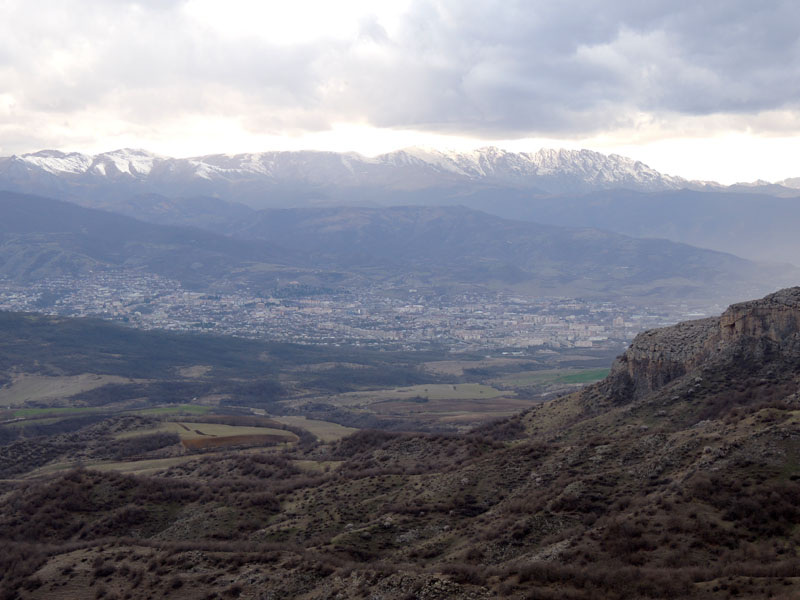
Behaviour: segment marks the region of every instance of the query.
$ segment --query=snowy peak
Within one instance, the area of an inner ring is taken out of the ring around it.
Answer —
[[[143,150],[133,149],[121,149],[95,156],[90,168],[101,174],[108,175],[112,174],[129,175],[135,177],[148,175],[151,171],[155,162],[162,158],[156,155]]]
[[[477,180],[486,179],[498,182],[535,185],[548,189],[548,179],[552,185],[572,178],[574,186],[592,188],[630,187],[635,189],[660,190],[686,187],[689,182],[681,178],[664,175],[638,161],[616,155],[607,155],[587,150],[542,149],[535,153],[513,153],[494,147],[487,147],[469,152],[445,152],[422,147],[412,147],[378,157],[383,163],[396,165],[417,163]]]
[[[542,149],[531,158],[538,166],[539,175],[560,173],[580,176],[586,180],[600,185],[617,184],[646,184],[663,185],[667,187],[683,187],[688,182],[681,178],[664,175],[642,163],[619,155],[606,155],[588,150],[573,151],[569,150],[552,150]]]

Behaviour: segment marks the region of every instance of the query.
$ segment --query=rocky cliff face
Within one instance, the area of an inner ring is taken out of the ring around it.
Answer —
[[[800,286],[779,291],[762,299],[733,305],[720,317],[720,339],[723,344],[735,343],[743,338],[764,338],[788,350],[796,345],[800,328]]]
[[[660,388],[678,378],[708,366],[729,363],[731,367],[738,364],[745,368],[751,364],[762,364],[766,362],[785,361],[800,365],[800,286],[782,290],[758,300],[732,305],[719,317],[681,323],[671,327],[643,332],[636,337],[629,348],[614,364],[606,386],[618,403],[641,397]]]

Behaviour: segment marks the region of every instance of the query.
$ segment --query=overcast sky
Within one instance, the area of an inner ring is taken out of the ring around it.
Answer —
[[[96,152],[137,146],[173,156],[280,149],[316,148],[373,154],[415,144],[462,150],[492,144],[512,150],[534,151],[543,146],[581,148],[626,154],[669,174],[726,182],[800,176],[800,24],[800,2],[767,0],[656,0],[548,1],[526,0],[353,1],[125,0],[0,0],[0,156],[48,148]]]

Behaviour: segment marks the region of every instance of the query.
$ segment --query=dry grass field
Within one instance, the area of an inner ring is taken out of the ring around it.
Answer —
[[[294,433],[284,430],[266,427],[238,426],[210,423],[177,422],[165,421],[154,428],[128,432],[117,435],[116,439],[123,439],[156,433],[176,433],[187,448],[218,447],[228,445],[241,445],[247,441],[254,442],[258,440],[267,441],[290,442],[296,442],[298,438]]]
[[[294,440],[284,436],[272,434],[248,434],[244,435],[235,435],[219,437],[201,437],[185,439],[182,440],[183,447],[193,450],[204,450],[213,448],[239,447],[272,444],[288,443],[297,440],[296,435]]]
[[[498,418],[515,414],[530,407],[532,402],[526,399],[493,396],[485,399],[438,399],[420,403],[405,401],[386,401],[376,403],[370,406],[370,410],[378,415],[411,416],[428,420],[456,421],[473,423],[492,418]]]
[[[555,384],[567,385],[592,383],[608,376],[609,369],[605,368],[597,369],[553,369],[534,371],[524,371],[508,374],[492,380],[493,384],[504,386],[519,387],[525,387]]]
[[[51,401],[65,398],[112,383],[130,383],[135,380],[123,377],[110,375],[101,375],[88,373],[71,376],[47,376],[21,373],[13,376],[12,384],[0,388],[0,406],[19,406],[27,402]]]
[[[341,394],[331,399],[333,403],[342,406],[368,406],[377,402],[394,401],[400,401],[421,398],[429,401],[440,400],[487,400],[510,394],[489,386],[475,383],[460,383],[458,384],[427,384],[405,387],[374,390]]]
[[[213,368],[212,366],[204,365],[194,365],[196,366],[184,367],[178,369],[178,373],[181,377],[188,378],[199,378],[204,376],[210,372]]]
[[[161,458],[148,458],[137,460],[122,460],[87,462],[81,464],[82,468],[105,472],[111,472],[135,475],[151,475],[165,471],[173,467],[211,458],[229,456],[230,450],[223,447],[216,449],[210,448],[201,454],[189,453]],[[68,471],[76,467],[75,461],[58,461],[31,471],[22,479],[37,479],[47,476]],[[306,460],[298,462],[298,467],[310,472],[322,472],[327,464],[332,468],[338,467],[339,461],[323,461]],[[236,448],[236,455],[271,455],[278,451],[286,446],[270,446],[266,447]]]
[[[355,428],[342,426],[336,423],[311,419],[301,416],[281,416],[272,418],[277,421],[292,426],[304,429],[315,435],[318,439],[324,442],[336,441],[359,430]]]

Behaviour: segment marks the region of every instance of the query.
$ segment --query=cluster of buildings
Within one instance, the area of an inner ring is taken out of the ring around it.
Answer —
[[[180,283],[156,275],[126,271],[101,271],[82,278],[64,277],[50,279],[23,286],[0,279],[0,310],[32,311],[69,316],[91,316],[124,322],[141,329],[205,332],[314,344],[349,344],[398,349],[417,349],[433,345],[464,351],[493,348],[566,347],[620,347],[640,331],[702,316],[719,309],[715,307],[698,308],[680,304],[648,306],[558,298],[528,298],[502,292],[480,291],[465,293],[439,294],[423,290],[370,288],[312,294],[293,293],[292,283],[263,296],[244,290],[210,294],[184,290]]]

